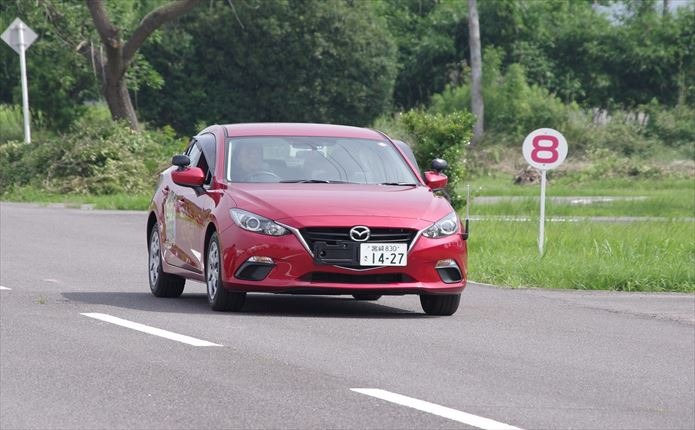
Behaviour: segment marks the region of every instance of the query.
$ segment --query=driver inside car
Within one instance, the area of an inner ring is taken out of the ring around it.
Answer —
[[[270,165],[263,160],[263,150],[262,146],[242,142],[237,144],[232,156],[231,180],[234,182],[273,182],[277,181],[278,177],[271,169]]]

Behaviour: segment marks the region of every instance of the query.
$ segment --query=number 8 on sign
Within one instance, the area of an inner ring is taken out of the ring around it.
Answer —
[[[531,166],[541,170],[547,170],[552,169],[560,165],[565,159],[567,155],[567,144],[563,135],[554,129],[546,128],[542,128],[534,131],[529,134],[524,141],[522,150],[525,159]]]

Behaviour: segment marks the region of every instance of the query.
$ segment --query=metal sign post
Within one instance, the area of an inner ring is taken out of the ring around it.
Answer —
[[[544,229],[545,219],[545,203],[546,185],[547,179],[546,174],[547,170],[558,167],[566,158],[568,149],[566,140],[562,134],[554,129],[546,128],[541,128],[532,132],[525,138],[522,149],[525,160],[533,167],[541,171],[540,219],[538,245],[539,253],[542,257],[544,251],[545,235]]]
[[[544,225],[545,223],[545,205],[546,183],[546,170],[541,170],[541,185],[540,208],[540,220],[538,245],[539,251],[539,255],[543,256],[543,251],[545,239]]]
[[[31,44],[36,40],[37,36],[35,32],[30,28],[20,19],[16,18],[8,28],[4,31],[0,37],[13,49],[20,55],[20,68],[22,96],[25,142],[30,143],[31,139],[28,92],[28,88],[26,68],[26,58],[25,53]]]

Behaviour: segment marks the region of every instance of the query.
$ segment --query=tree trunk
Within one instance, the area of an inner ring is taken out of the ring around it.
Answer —
[[[471,105],[472,111],[476,118],[473,131],[473,139],[471,144],[476,145],[481,141],[484,133],[484,104],[482,90],[482,71],[481,50],[479,24],[477,5],[477,0],[468,0],[468,16],[469,40],[471,67]]]
[[[126,120],[129,124],[131,129],[135,130],[139,130],[139,124],[124,78],[121,79],[116,82],[111,82],[108,76],[103,87],[103,93],[106,99],[111,115],[114,120]]]
[[[106,59],[99,55],[95,60],[99,69],[105,69],[105,77],[102,90],[114,120],[123,119],[127,120],[132,129],[139,130],[139,123],[125,81],[125,75],[138,50],[149,36],[165,23],[181,16],[204,0],[175,0],[156,8],[146,15],[132,33],[128,40],[124,41],[121,36],[121,30],[113,24],[108,15],[104,0],[85,0],[100,38],[105,49]],[[78,51],[87,54],[86,43]]]

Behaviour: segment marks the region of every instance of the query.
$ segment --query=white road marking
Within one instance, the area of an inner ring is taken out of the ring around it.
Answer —
[[[374,397],[436,415],[475,427],[483,429],[496,430],[521,430],[520,428],[486,418],[464,412],[439,405],[421,400],[379,389],[367,388],[351,388],[352,391]]]
[[[4,286],[0,286],[0,290],[10,290],[12,289]]]
[[[161,337],[195,346],[223,346],[221,345],[191,337],[160,329],[137,323],[109,315],[100,313],[81,313],[81,315],[107,322],[142,332]]]
[[[52,283],[58,284],[62,282],[58,280],[50,278],[45,278],[47,279],[42,279],[42,281]]]

